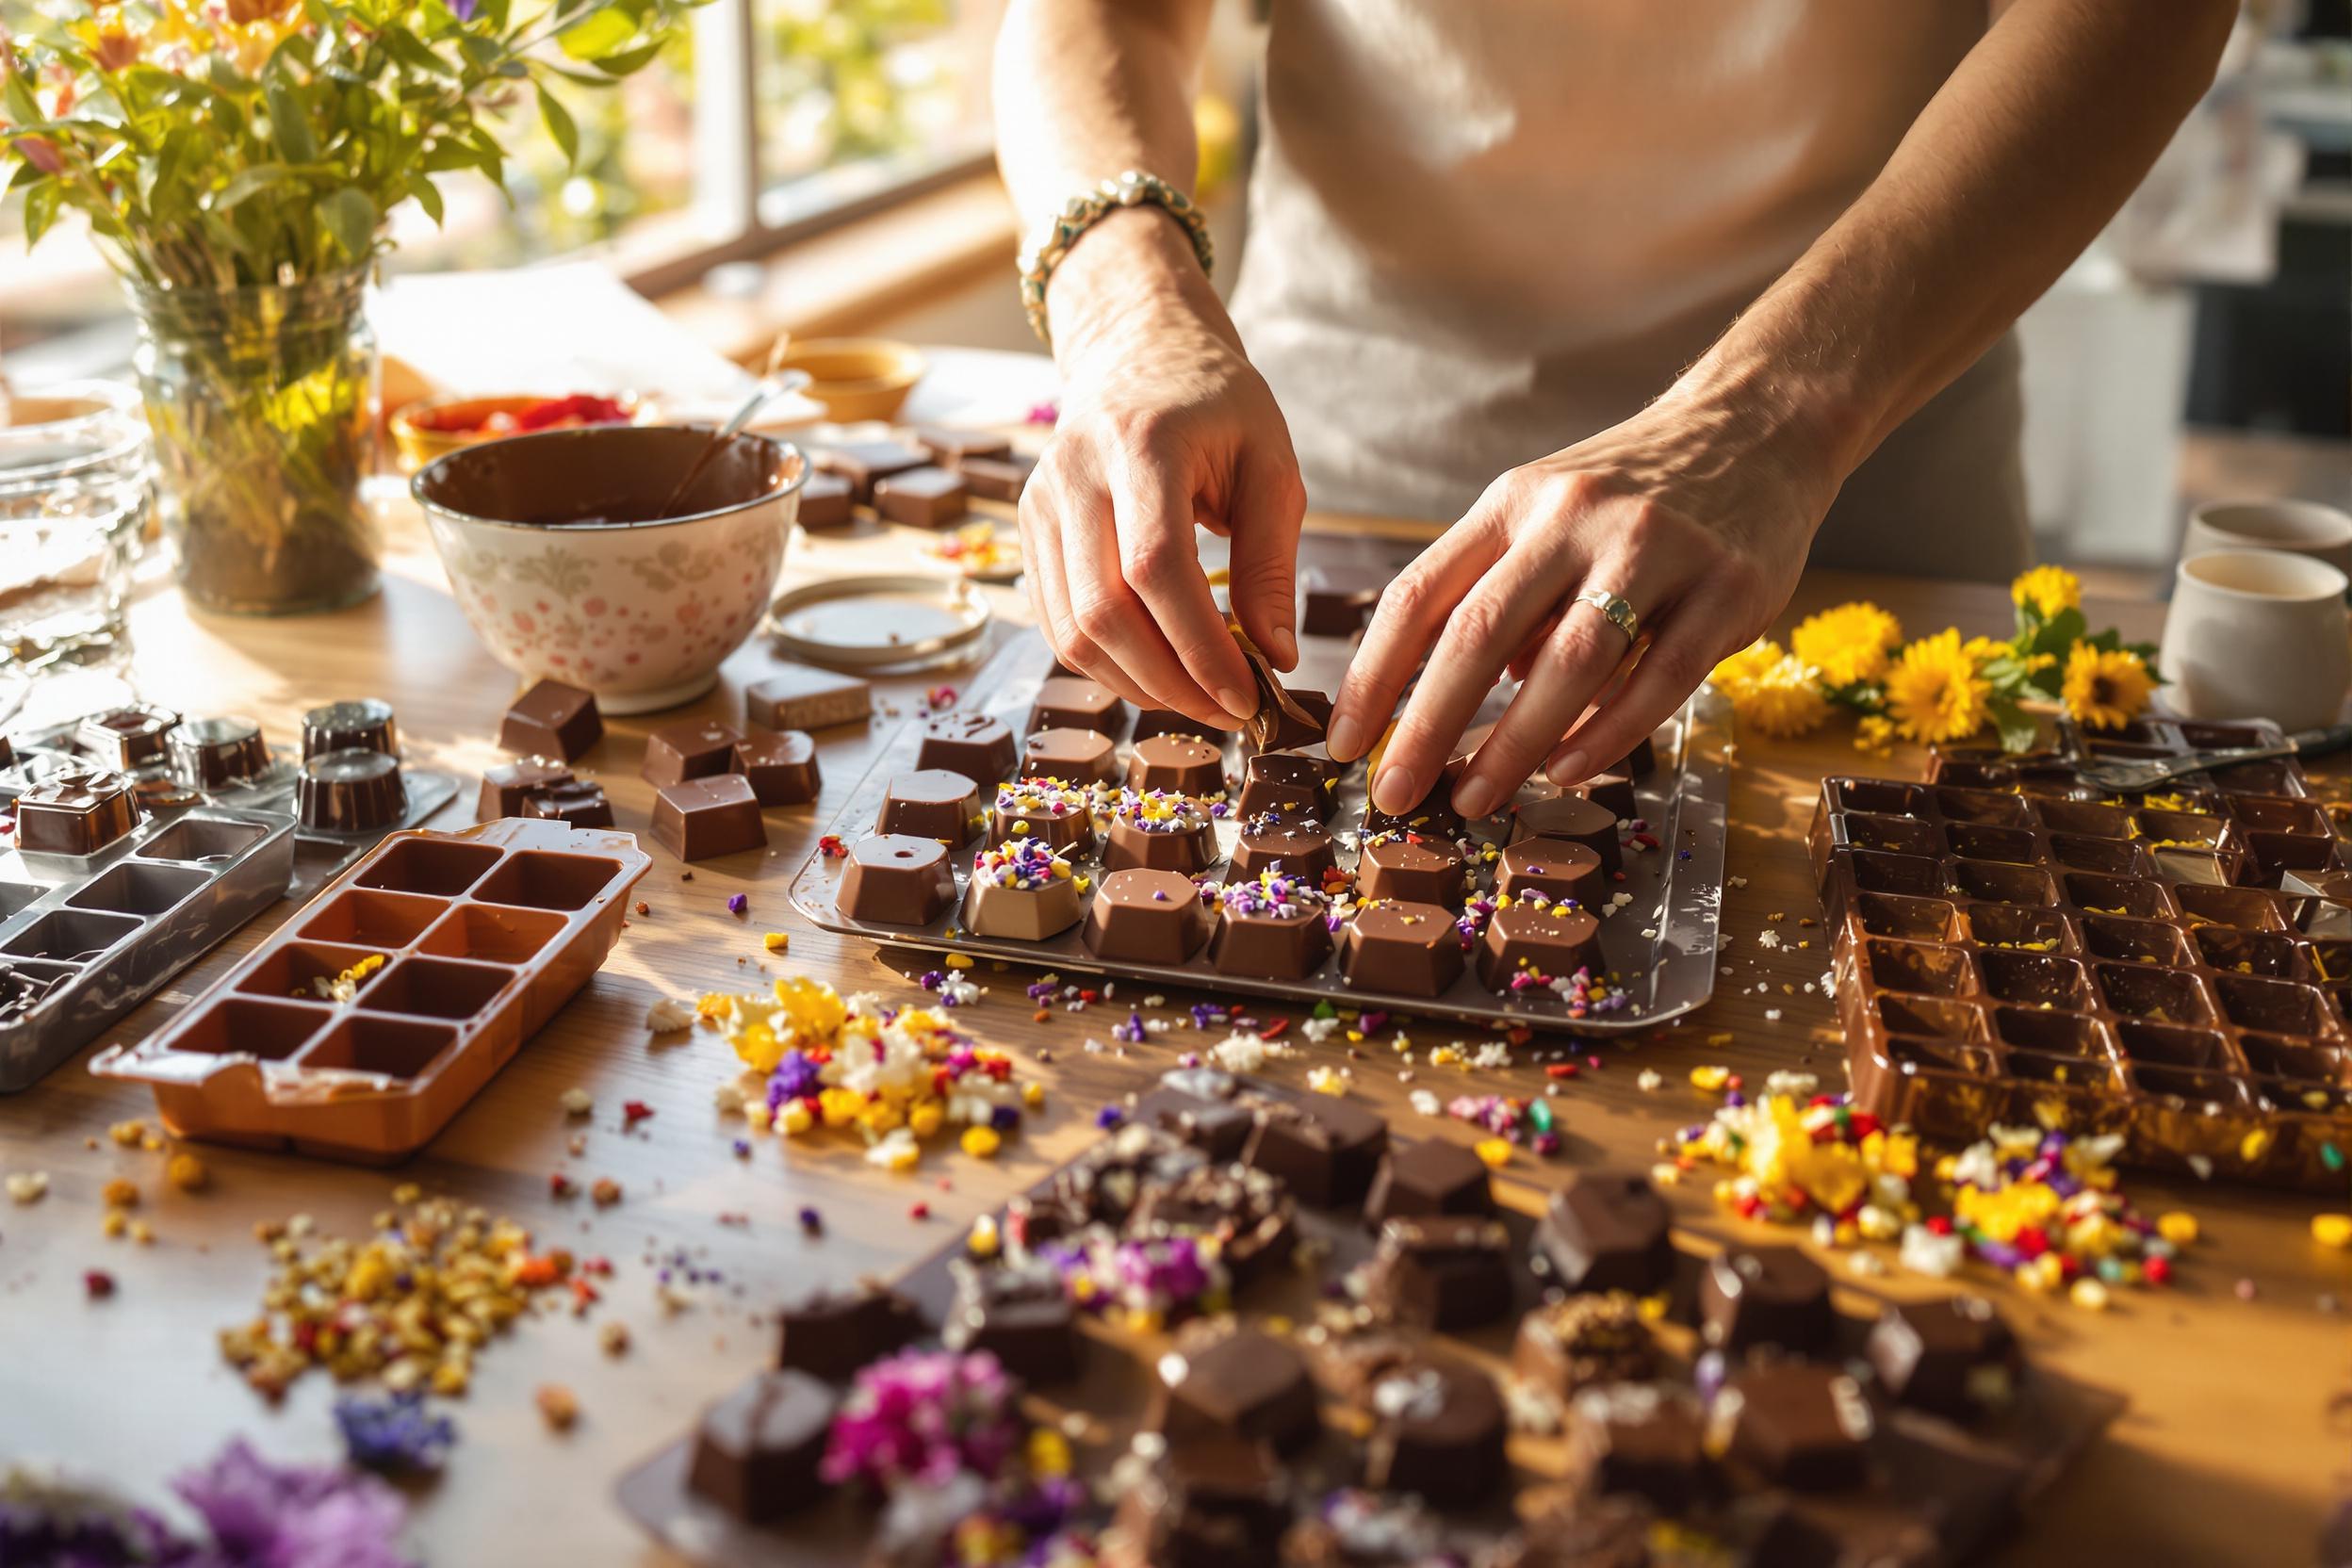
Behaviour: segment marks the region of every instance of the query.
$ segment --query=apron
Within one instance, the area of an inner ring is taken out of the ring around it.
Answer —
[[[1249,351],[1284,409],[1313,507],[1446,520],[1459,517],[1495,476],[1624,420],[1658,395],[1860,194],[1985,25],[1984,6],[1953,0],[1270,0],[1258,155],[1251,178],[1247,252],[1232,308]],[[1848,481],[1813,547],[1819,564],[2004,581],[2031,559],[2019,456],[2018,352],[2008,337],[1894,433]]]

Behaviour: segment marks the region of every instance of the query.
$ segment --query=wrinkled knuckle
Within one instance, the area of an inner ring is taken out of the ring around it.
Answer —
[[[1087,639],[1100,642],[1115,637],[1123,616],[1119,605],[1107,596],[1087,595],[1073,599],[1071,613],[1078,631]]]
[[[1405,623],[1418,622],[1429,607],[1429,592],[1427,578],[1416,571],[1409,571],[1390,582],[1383,591],[1376,607],[1379,614]]]
[[[1482,648],[1496,645],[1501,638],[1503,609],[1489,598],[1475,596],[1459,606],[1450,619],[1448,631],[1461,647]]]
[[[1122,567],[1131,583],[1141,584],[1166,582],[1190,557],[1190,551],[1163,531],[1122,531],[1119,544]]]

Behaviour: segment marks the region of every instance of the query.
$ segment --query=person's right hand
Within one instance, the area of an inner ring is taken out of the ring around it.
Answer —
[[[1054,335],[1065,388],[1055,431],[1023,493],[1019,511],[1029,596],[1057,658],[1141,707],[1167,709],[1229,729],[1257,710],[1254,678],[1214,601],[1196,547],[1195,523],[1232,539],[1231,601],[1242,628],[1280,669],[1295,665],[1295,554],[1305,498],[1284,419],[1174,224],[1158,212],[1136,210],[1109,216],[1070,251],[1051,284]]]

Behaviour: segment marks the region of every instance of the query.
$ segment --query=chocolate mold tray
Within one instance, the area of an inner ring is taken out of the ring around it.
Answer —
[[[1694,1482],[1690,1507],[1658,1511],[1669,1527],[1651,1533],[1649,1560],[1659,1568],[1718,1568],[1725,1561],[1950,1565],[1977,1560],[2017,1526],[2021,1513],[2122,1413],[2124,1399],[2020,1361],[2007,1402],[1967,1417],[1936,1413],[1897,1396],[1870,1372],[1866,1342],[1886,1298],[1836,1282],[1830,1338],[1808,1355],[1707,1351],[1699,1330],[1701,1280],[1720,1248],[1676,1232],[1651,1325],[1659,1385],[1703,1393],[1729,1375],[1803,1361],[1848,1373],[1870,1410],[1869,1481],[1841,1487],[1788,1489],[1768,1484],[1738,1460],[1691,1462],[1713,1476]],[[1495,1178],[1489,1187],[1511,1260],[1509,1306],[1496,1322],[1468,1330],[1394,1329],[1444,1359],[1475,1368],[1496,1385],[1511,1416],[1505,1478],[1487,1498],[1443,1508],[1450,1560],[1476,1560],[1570,1470],[1570,1446],[1553,1419],[1528,1419],[1545,1398],[1517,1384],[1513,1339],[1527,1311],[1567,1294],[1545,1272],[1537,1238],[1551,1192],[1529,1183]],[[660,1541],[706,1568],[831,1568],[866,1561],[875,1515],[840,1494],[767,1525],[746,1521],[690,1487],[694,1437],[691,1431],[624,1474],[615,1487],[621,1507]],[[1070,1437],[1077,1475],[1099,1482],[1150,1423],[1158,1364],[1179,1343],[1183,1326],[1136,1326],[1081,1312],[1082,1352],[1074,1377],[1032,1381],[1024,1413]],[[1302,1343],[1345,1343],[1309,1326],[1330,1321],[1336,1283],[1377,1251],[1361,1192],[1334,1207],[1296,1202],[1296,1239],[1288,1260],[1259,1266],[1237,1284],[1233,1306],[1240,1323]],[[1298,1506],[1361,1480],[1364,1453],[1328,1387],[1316,1399],[1327,1413],[1319,1436],[1285,1461]],[[936,1345],[956,1292],[956,1268],[971,1256],[961,1237],[919,1262],[892,1287],[920,1315],[921,1344]],[[1204,1103],[1187,1086],[1153,1087],[1134,1105],[1132,1120],[1176,1132]],[[1243,1079],[1230,1086],[1282,1103],[1312,1106],[1315,1096],[1291,1086]],[[1038,1181],[1021,1202],[1046,1203],[1082,1155]],[[1233,1559],[1234,1568],[1275,1560],[1270,1541],[1250,1541],[1264,1556]],[[1000,1235],[1015,1234],[1015,1203],[997,1216]],[[1640,1178],[1600,1178],[1605,1184],[1641,1186]],[[1394,1140],[1393,1152],[1425,1140]]]
[[[387,833],[423,825],[458,795],[461,783],[454,774],[400,763],[404,805],[399,819],[380,827],[350,833],[301,823],[295,805],[302,766],[298,750],[281,745],[268,746],[268,762],[249,777],[204,787],[191,786],[171,776],[162,741],[181,716],[148,704],[51,725],[10,737],[14,756],[0,767],[0,806],[50,776],[96,767],[130,778],[149,814],[164,817],[198,805],[284,814],[294,821],[293,861],[285,896],[304,898]]]
[[[147,817],[90,856],[0,851],[0,1093],[15,1093],[30,1086],[225,937],[283,896],[294,852],[288,823],[277,815],[203,806],[164,818]]]
[[[815,852],[794,875],[790,893],[799,912],[822,928],[895,945],[1016,961],[1065,972],[1102,973],[1194,988],[1485,1022],[1603,1034],[1634,1032],[1693,1010],[1707,1002],[1714,986],[1727,807],[1730,715],[1723,699],[1705,687],[1655,734],[1656,770],[1633,784],[1637,817],[1646,822],[1657,849],[1622,848],[1623,881],[1601,881],[1603,891],[1631,900],[1598,924],[1604,964],[1628,995],[1623,1010],[1576,1017],[1569,1002],[1543,988],[1498,993],[1480,985],[1475,951],[1459,977],[1436,996],[1348,985],[1340,971],[1345,931],[1333,934],[1332,950],[1300,980],[1227,973],[1215,966],[1204,942],[1181,965],[1101,957],[1085,941],[1086,918],[1103,875],[1102,842],[1071,861],[1090,881],[1077,923],[1041,941],[976,935],[965,926],[973,855],[987,835],[949,851],[956,898],[943,916],[920,925],[852,918],[838,899],[847,860]],[[1054,661],[1034,630],[1007,645],[982,672],[966,708],[1003,720],[1025,749],[1029,715]],[[829,827],[847,845],[874,834],[892,777],[916,770],[924,722],[917,718],[888,743]],[[1355,866],[1354,834],[1364,814],[1364,767],[1344,768],[1322,821],[1343,870]],[[1221,740],[1229,814],[1212,821],[1216,858],[1200,881],[1225,880],[1241,826],[1237,786],[1244,765],[1240,739]],[[1334,689],[1351,651],[1331,638],[1301,638],[1299,669],[1287,678],[1298,689]],[[1510,834],[1508,812],[1470,825],[1470,837],[1501,845]],[[1537,802],[1558,792],[1540,783],[1522,790],[1518,803]],[[1120,738],[1114,756],[1124,778],[1135,746]],[[1504,692],[1497,690],[1477,721],[1488,724],[1500,712]],[[1472,858],[1480,890],[1490,889],[1494,869]],[[978,779],[984,809],[998,781]]]
[[[1855,1098],[1873,1112],[1942,1139],[1970,1140],[1993,1124],[2064,1126],[2074,1134],[2120,1135],[2132,1163],[2325,1191],[2341,1187],[2342,1154],[2352,1148],[2352,940],[2342,934],[2345,905],[2315,891],[2343,870],[2344,853],[2324,814],[2302,794],[2171,790],[2131,800],[2068,784],[2055,763],[2001,764],[1941,759],[1927,783],[1826,778],[1809,840],[1832,936],[1832,969]],[[2300,785],[2300,773],[2262,782]]]
[[[374,1163],[400,1159],[425,1144],[599,968],[624,925],[628,891],[650,865],[631,834],[504,818],[450,834],[409,830],[389,836],[286,921],[215,987],[147,1040],[102,1053],[91,1072],[152,1085],[162,1119],[174,1135]]]

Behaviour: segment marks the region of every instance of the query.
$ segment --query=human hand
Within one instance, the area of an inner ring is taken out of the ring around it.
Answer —
[[[1168,709],[1228,729],[1249,719],[1258,707],[1253,677],[1214,600],[1195,546],[1195,523],[1232,538],[1231,600],[1240,625],[1280,669],[1295,665],[1294,558],[1305,498],[1284,420],[1187,250],[1156,281],[1136,287],[1135,247],[1162,255],[1177,232],[1161,215],[1143,212],[1108,218],[1066,258],[1054,282],[1054,331],[1065,388],[1054,434],[1022,494],[1020,520],[1031,603],[1059,660],[1140,706]]]
[[[1378,737],[1424,653],[1429,656],[1371,785],[1374,803],[1384,810],[1406,810],[1429,790],[1480,704],[1508,666],[1524,680],[1506,711],[1463,770],[1452,802],[1466,816],[1496,810],[1540,765],[1556,783],[1576,783],[1614,762],[1681,704],[1721,659],[1756,637],[1794,590],[1810,538],[1837,488],[1836,467],[1797,420],[1756,406],[1670,395],[1626,422],[1497,479],[1465,515],[1388,586],[1336,701],[1329,743],[1334,759],[1364,753]],[[1592,586],[1622,596],[1637,609],[1642,646],[1637,650],[1601,612],[1571,596]]]

